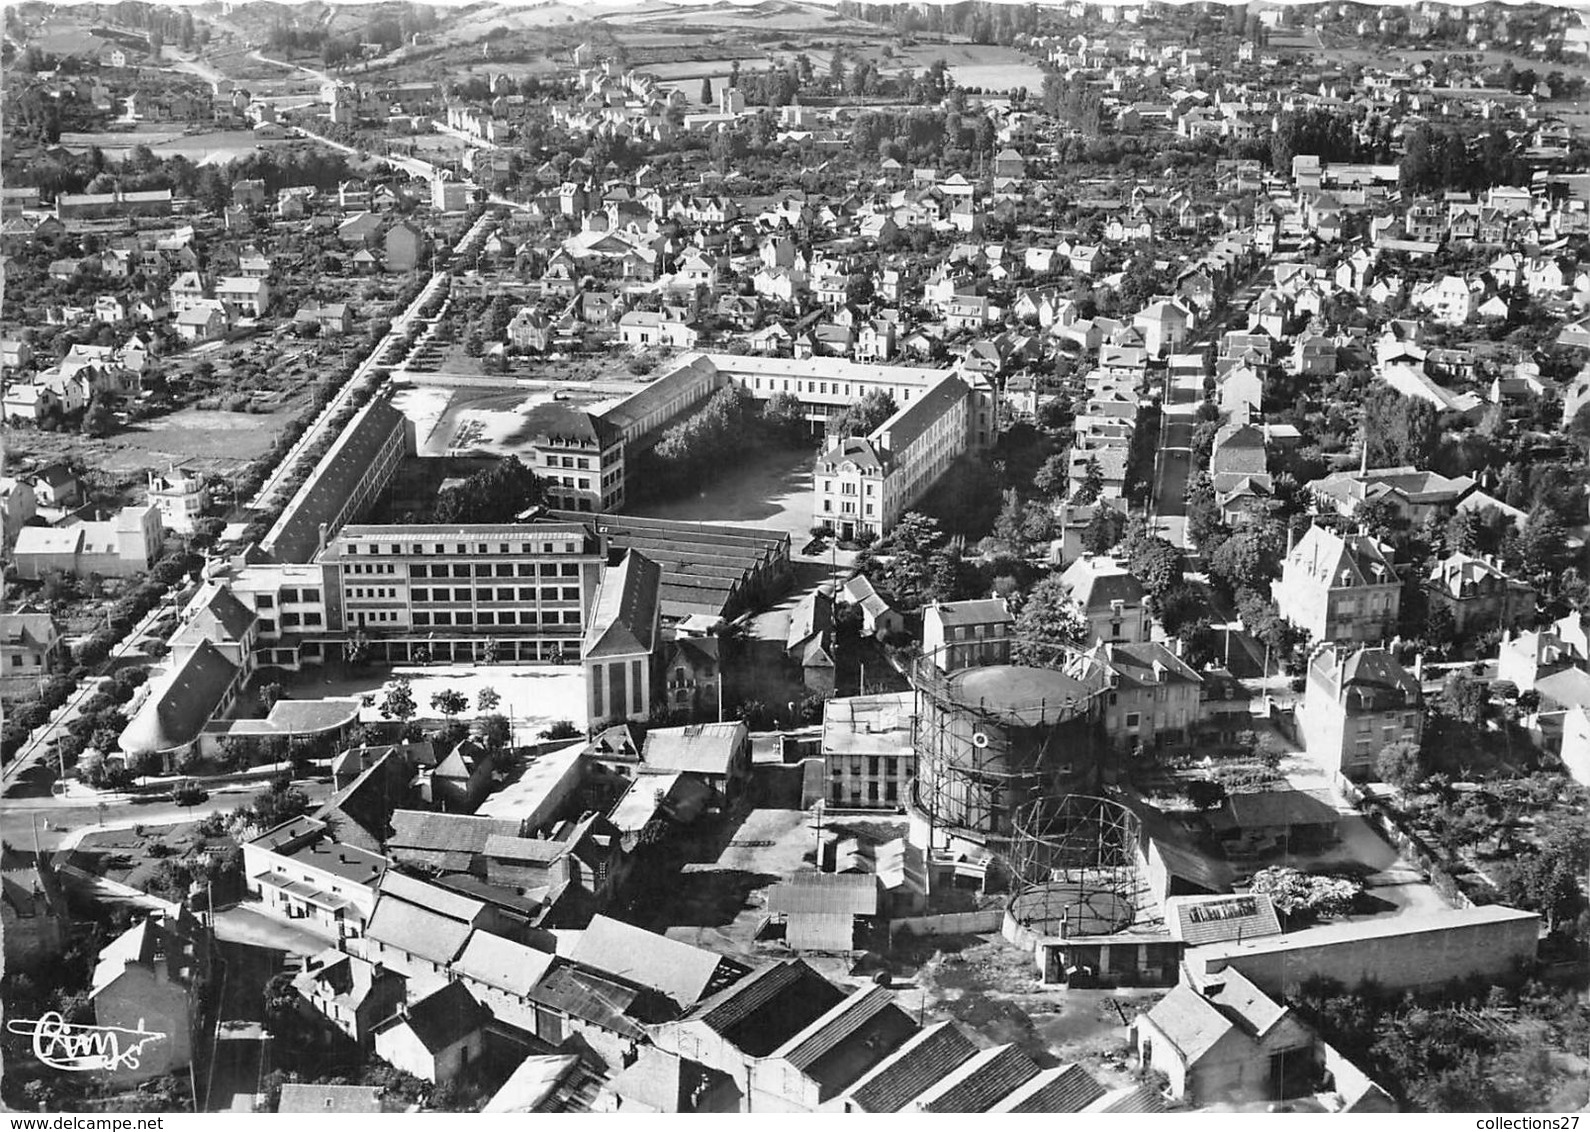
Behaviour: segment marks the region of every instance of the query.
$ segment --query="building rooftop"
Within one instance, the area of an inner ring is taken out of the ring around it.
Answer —
[[[625,552],[620,562],[604,571],[592,605],[582,651],[582,658],[619,657],[650,653],[657,643],[656,635],[660,614],[660,592],[662,572],[658,564],[634,549]]]
[[[568,948],[567,958],[583,966],[658,992],[685,1009],[743,976],[748,969],[713,952],[598,914]]]
[[[647,733],[642,750],[642,764],[647,771],[692,773],[711,776],[726,776],[731,772],[735,758],[745,748],[748,732],[743,722],[724,722],[686,725],[682,727],[656,728]]]
[[[1371,940],[1446,931],[1459,927],[1512,922],[1539,921],[1539,914],[1498,905],[1486,905],[1463,909],[1447,909],[1375,919],[1336,922],[1270,936],[1214,942],[1191,950],[1206,965],[1211,961],[1224,961],[1247,954],[1265,954],[1353,941],[1367,942]]]
[[[977,1053],[977,1047],[955,1021],[943,1021],[920,1031],[879,1062],[849,1088],[846,1095],[861,1111],[871,1113],[900,1112],[913,1100]]]

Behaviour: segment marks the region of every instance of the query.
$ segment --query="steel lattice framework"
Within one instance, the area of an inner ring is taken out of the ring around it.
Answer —
[[[1093,778],[1103,746],[1094,725],[1095,707],[1106,689],[1085,653],[1067,646],[1023,647],[1023,663],[945,670],[946,648],[917,657],[911,674],[916,706],[913,740],[917,763],[911,802],[935,829],[985,845],[1004,856],[1014,831],[1013,814],[1031,802],[1063,792]]]
[[[1007,861],[1013,875],[1012,916],[1025,927],[1042,934],[1068,938],[1114,934],[1131,926],[1149,895],[1138,861],[1140,825],[1135,814],[1119,802],[1091,795],[1071,794],[1035,800],[1021,807],[1013,817],[1014,830]]]

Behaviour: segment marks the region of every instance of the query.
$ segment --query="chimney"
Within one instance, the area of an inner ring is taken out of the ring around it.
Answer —
[[[1339,695],[1345,683],[1345,671],[1347,659],[1345,651],[1342,648],[1338,647],[1335,654],[1336,660],[1336,684]]]

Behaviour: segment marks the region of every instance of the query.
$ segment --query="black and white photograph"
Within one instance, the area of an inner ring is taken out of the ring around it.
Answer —
[[[1178,1116],[1350,1114],[1384,1132],[1395,1114],[1458,1113],[1453,1130],[1573,1132],[1590,1091],[1590,4],[1110,0],[353,0],[0,3],[0,1107],[13,1130],[182,1132],[244,1112],[333,1124],[379,1114],[863,1114],[899,1127],[914,1114],[1063,1114],[1085,1131]]]

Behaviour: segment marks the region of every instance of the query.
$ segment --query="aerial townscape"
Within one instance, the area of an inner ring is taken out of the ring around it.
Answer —
[[[1541,4],[733,1],[5,4],[0,347],[2,1102],[25,1112],[1161,1113],[1573,1112],[1590,1103],[1590,17]]]

